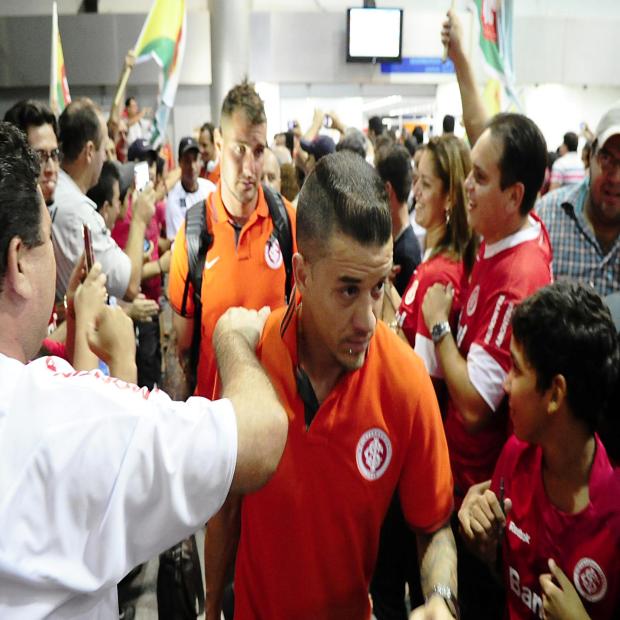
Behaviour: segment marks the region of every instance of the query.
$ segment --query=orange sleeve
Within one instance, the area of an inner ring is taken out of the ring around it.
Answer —
[[[417,402],[414,406],[411,438],[399,486],[399,492],[404,515],[410,526],[416,531],[430,533],[436,530],[447,522],[453,509],[453,482],[447,444],[439,408],[433,385],[420,360],[416,360],[421,368],[412,368],[408,376],[408,392],[417,394]]]
[[[194,315],[193,289],[189,282],[185,313],[181,312],[183,305],[183,299],[188,272],[188,260],[185,235],[185,222],[183,222],[177,233],[173,247],[169,275],[168,295],[171,306],[177,313],[188,318]]]

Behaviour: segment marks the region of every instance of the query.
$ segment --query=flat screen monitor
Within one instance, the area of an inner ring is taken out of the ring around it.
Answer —
[[[400,62],[402,58],[402,30],[403,10],[396,8],[348,8],[347,13],[347,62]]]

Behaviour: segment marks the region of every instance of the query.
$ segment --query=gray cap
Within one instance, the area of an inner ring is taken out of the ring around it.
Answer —
[[[619,101],[603,115],[596,128],[596,138],[599,148],[603,146],[608,139],[614,135],[620,134],[620,101]]]

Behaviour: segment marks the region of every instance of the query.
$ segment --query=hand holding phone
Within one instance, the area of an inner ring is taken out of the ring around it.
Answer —
[[[136,190],[140,193],[145,188],[149,181],[149,170],[148,163],[145,161],[136,164],[134,168],[134,182]]]
[[[85,251],[87,274],[90,273],[95,261],[94,252],[92,244],[92,237],[90,229],[87,224],[83,224],[83,232]]]

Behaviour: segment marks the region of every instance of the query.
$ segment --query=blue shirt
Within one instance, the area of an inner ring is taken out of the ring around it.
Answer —
[[[553,250],[553,273],[555,279],[568,279],[593,287],[602,297],[620,289],[620,235],[615,241],[609,251],[605,254],[585,217],[584,208],[590,189],[589,176],[581,184],[560,189],[550,192],[537,202],[536,210],[548,230]]]

